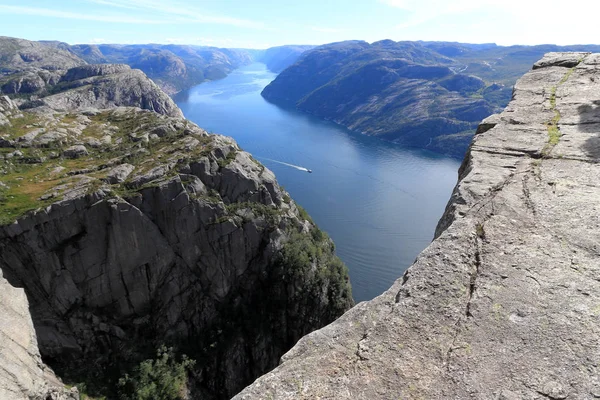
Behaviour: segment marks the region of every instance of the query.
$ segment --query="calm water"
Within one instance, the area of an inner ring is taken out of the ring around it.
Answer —
[[[223,80],[202,84],[178,96],[175,100],[187,118],[207,130],[233,137],[243,149],[249,151],[275,173],[280,184],[284,186],[296,201],[306,209],[320,227],[331,235],[336,244],[337,253],[349,268],[354,297],[357,302],[371,299],[386,290],[411,265],[418,253],[428,245],[456,181],[459,162],[430,152],[408,149],[348,131],[338,126],[295,111],[282,109],[265,101],[260,95],[263,88],[276,77],[261,64],[253,64],[236,71]],[[311,169],[312,174],[278,162],[291,164]]]

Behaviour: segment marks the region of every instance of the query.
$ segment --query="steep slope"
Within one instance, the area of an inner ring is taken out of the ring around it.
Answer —
[[[41,358],[70,383],[86,382],[90,394],[116,396],[118,379],[143,360],[151,358],[162,344],[173,346],[178,355],[185,353],[196,361],[185,389],[191,398],[228,399],[251,381],[276,366],[279,358],[302,336],[334,320],[353,304],[346,268],[335,255],[333,243],[278,185],[273,174],[240,148],[232,139],[208,133],[181,117],[176,107],[169,112],[162,100],[168,97],[141,73],[123,65],[86,65],[58,71],[58,82],[33,93],[13,93],[14,100],[0,95],[0,269],[6,281],[7,293],[23,287],[28,298],[31,316],[24,315],[25,303],[16,304],[15,322],[0,323],[0,335],[14,336],[10,326],[34,324]],[[0,369],[0,390],[16,394],[16,399],[46,399],[46,387],[63,396],[76,396],[76,392],[62,391],[61,385],[40,362],[31,334],[18,359],[11,355],[12,348],[0,342],[0,357],[10,361]],[[117,105],[143,105],[147,103],[147,110]],[[150,84],[149,92],[136,85]]]
[[[455,73],[450,67],[454,64],[453,60],[416,43],[383,41],[370,44],[363,42],[345,42],[322,46],[308,52],[295,64],[282,72],[262,93],[266,100],[286,106],[292,106],[320,117],[334,121],[353,130],[413,146],[424,147],[455,155],[462,155],[470,137],[459,139],[455,146],[438,146],[434,139],[442,135],[458,134],[475,128],[480,120],[494,112],[496,107],[476,94],[487,86],[481,79]]]
[[[359,304],[334,323],[307,336],[282,358],[281,365],[234,398],[239,399],[466,399],[588,399],[600,397],[598,307],[600,303],[599,261],[600,225],[598,202],[600,195],[600,115],[597,104],[600,93],[600,54],[572,53],[550,53],[516,83],[513,100],[503,112],[482,122],[461,168],[459,180],[431,245],[421,253],[413,266],[388,291],[372,301]]]
[[[410,146],[419,147],[462,158],[481,119],[504,108],[511,98],[513,82],[529,69],[530,65],[549,51],[600,51],[600,46],[513,46],[509,47],[441,42],[395,42],[387,40],[370,44],[353,41],[324,45],[305,53],[297,63],[282,72],[262,93],[266,99],[277,104],[298,109],[342,125],[352,130]]]
[[[66,390],[62,384],[42,362],[38,349],[36,336],[28,306],[28,302],[24,291],[11,286],[3,277],[0,270],[0,336],[2,343],[0,347],[0,399],[7,400],[40,399],[67,400],[75,400],[80,399],[76,390]]]

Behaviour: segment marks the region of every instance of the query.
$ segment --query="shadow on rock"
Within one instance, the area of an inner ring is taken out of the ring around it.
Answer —
[[[586,140],[582,147],[587,156],[595,160],[600,160],[600,100],[596,100],[589,104],[585,104],[578,107],[579,119],[579,131],[582,132],[596,134]]]

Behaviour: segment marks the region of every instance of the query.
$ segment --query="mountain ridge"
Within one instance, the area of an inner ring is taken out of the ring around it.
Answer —
[[[306,52],[264,89],[262,95],[266,100],[282,106],[291,107],[339,124],[351,130],[409,146],[424,148],[462,159],[480,120],[506,106],[511,97],[514,80],[526,72],[530,65],[549,51],[565,48],[558,46],[515,46],[509,47],[442,42],[416,42],[383,40],[370,44],[363,41],[347,41],[320,46]],[[567,49],[600,51],[599,46],[567,46]]]

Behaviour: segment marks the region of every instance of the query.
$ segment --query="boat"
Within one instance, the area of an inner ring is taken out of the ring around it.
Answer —
[[[311,169],[307,169],[308,174],[309,173],[312,173],[312,170]]]

